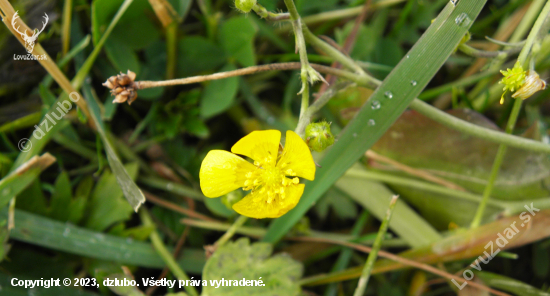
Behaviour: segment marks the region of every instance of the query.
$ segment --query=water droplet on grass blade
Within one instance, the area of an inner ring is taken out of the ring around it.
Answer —
[[[416,86],[417,85],[417,81],[413,80],[410,81],[412,82],[410,82],[412,86]]]
[[[467,27],[471,23],[471,19],[469,17],[466,13],[462,13],[456,17],[455,22],[458,25],[462,27]]]
[[[371,107],[374,110],[380,109],[381,105],[379,101],[376,100],[372,102]]]
[[[375,124],[375,120],[373,119],[369,119],[368,122],[368,126],[374,126]]]
[[[357,137],[357,133],[353,133],[353,137],[356,138]]]
[[[393,97],[393,95],[391,91],[386,91],[384,94],[385,97],[389,99],[392,99]]]

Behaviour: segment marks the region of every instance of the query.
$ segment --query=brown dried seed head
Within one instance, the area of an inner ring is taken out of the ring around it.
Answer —
[[[123,92],[124,90],[124,88],[119,86],[113,89],[113,94],[117,95]]]
[[[132,81],[129,76],[125,74],[122,74],[117,76],[117,80],[120,85],[125,86],[131,83]]]
[[[136,77],[136,74],[133,72],[129,70],[127,70],[127,74],[129,78],[130,78],[132,82],[135,81]]]
[[[102,85],[110,89],[113,89],[114,87],[114,86],[109,79],[104,83]]]
[[[136,92],[132,90],[131,92],[130,90],[130,94],[128,100],[128,104],[131,105],[131,103],[135,101],[137,98],[137,94]]]
[[[129,96],[121,95],[117,95],[113,101],[113,103],[123,103],[127,101],[128,97]]]

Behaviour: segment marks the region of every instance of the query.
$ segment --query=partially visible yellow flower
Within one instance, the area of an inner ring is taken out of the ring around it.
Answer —
[[[519,62],[516,62],[513,68],[511,69],[508,68],[507,71],[500,71],[504,76],[499,83],[504,85],[503,91],[504,91],[501,97],[500,104],[502,104],[504,100],[504,96],[508,90],[513,93],[517,90],[522,87],[525,82],[526,72],[520,64]]]
[[[252,191],[240,201],[233,205],[233,209],[242,215],[254,218],[275,218],[281,216],[296,206],[303,192],[305,185],[299,183],[299,177],[310,180],[314,179],[316,168],[310,150],[302,138],[292,131],[286,131],[286,142],[283,151],[279,152],[281,133],[276,130],[268,130],[264,131],[254,131],[237,142],[230,150],[236,154],[221,150],[213,150],[208,153],[202,163],[200,171],[200,185],[204,195],[211,198],[224,195],[241,187],[245,190]],[[253,164],[234,154],[245,155],[253,160]]]

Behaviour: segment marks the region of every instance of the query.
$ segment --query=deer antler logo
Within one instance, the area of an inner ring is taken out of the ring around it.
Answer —
[[[19,27],[18,25],[16,29],[16,25],[15,21],[18,17],[19,19],[18,12],[16,12],[13,17],[11,22],[12,26],[16,32],[17,32],[21,35],[25,42],[25,47],[28,53],[32,53],[35,43],[39,35],[45,28],[47,24],[49,19],[47,14],[45,12],[45,16],[42,16],[45,18],[45,22],[43,22],[43,26],[41,30],[35,29],[34,29],[32,33],[33,33],[31,37],[27,35],[27,31],[26,29],[24,33],[20,31],[19,32]]]

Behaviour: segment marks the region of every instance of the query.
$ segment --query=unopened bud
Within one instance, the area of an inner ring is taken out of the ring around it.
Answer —
[[[244,13],[249,13],[257,2],[256,0],[235,0],[235,5],[237,9]]]
[[[310,149],[314,151],[319,152],[323,151],[334,143],[334,137],[331,132],[329,123],[325,121],[317,123],[311,123],[306,127],[305,132],[306,141]]]

